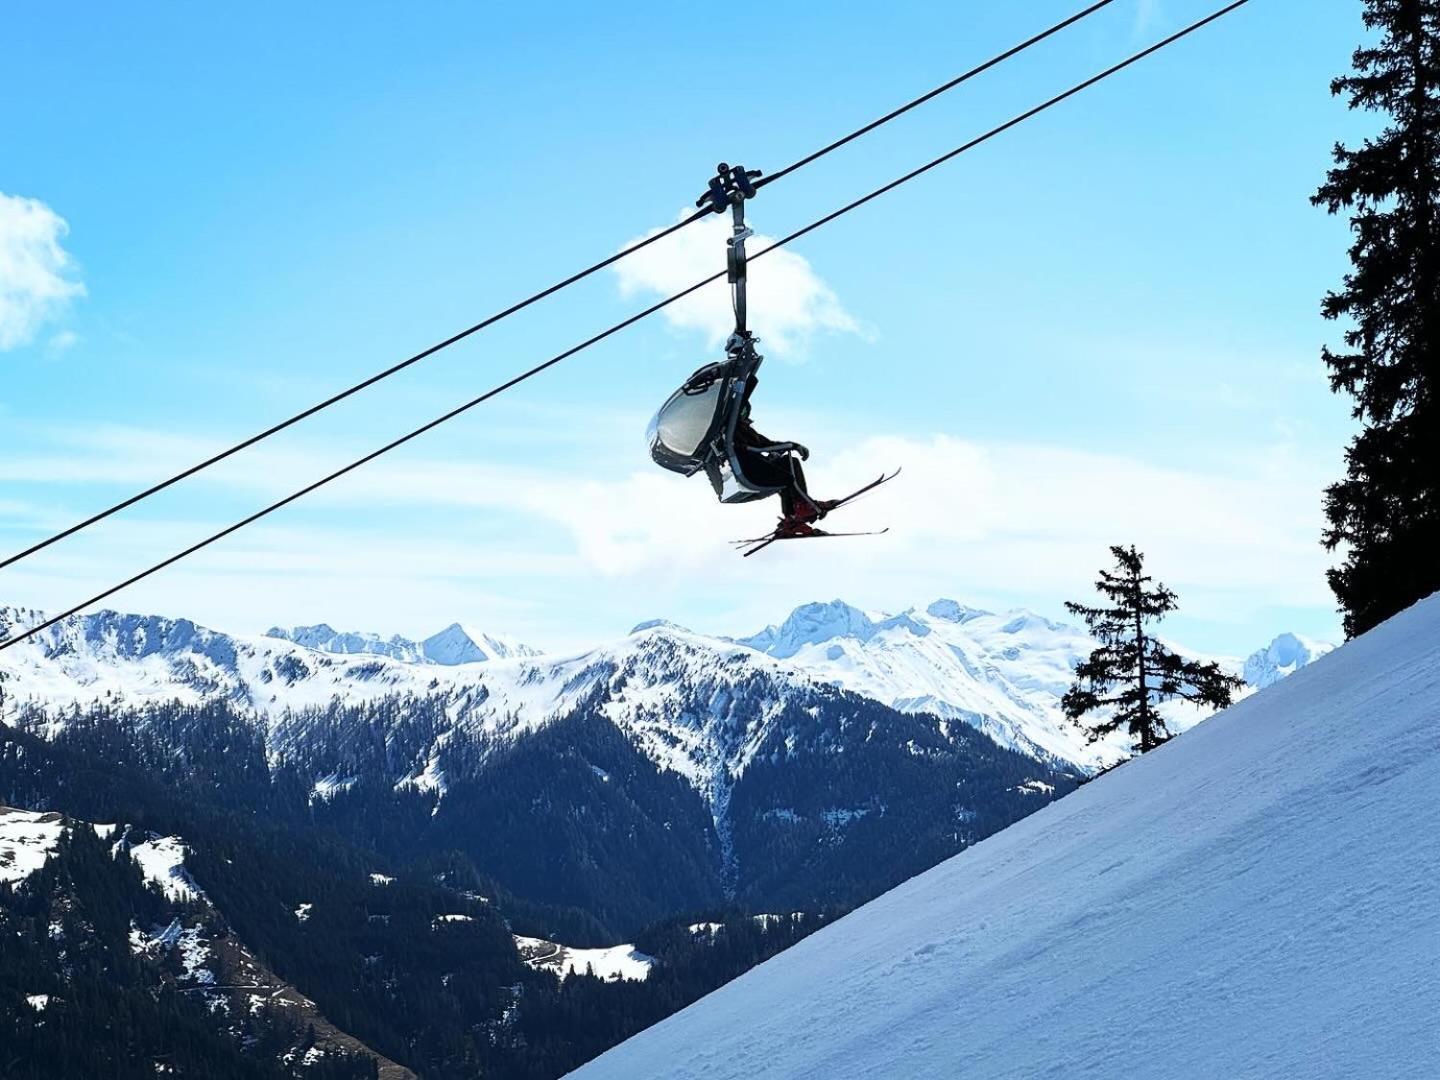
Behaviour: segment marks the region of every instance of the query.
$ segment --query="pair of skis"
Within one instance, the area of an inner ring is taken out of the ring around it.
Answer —
[[[784,540],[851,537],[883,535],[889,529],[855,532],[831,532],[809,527],[803,532],[788,532],[781,526],[766,536],[732,542],[746,559],[774,543]],[[897,469],[876,479],[837,501],[827,514],[855,500],[898,476],[901,470]]]

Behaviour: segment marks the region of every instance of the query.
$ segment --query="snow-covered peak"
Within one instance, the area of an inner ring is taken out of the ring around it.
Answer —
[[[1246,682],[1259,690],[1269,686],[1334,649],[1333,645],[1291,633],[1283,633],[1275,638],[1268,646],[1255,652],[1246,659],[1242,675]]]
[[[743,644],[777,658],[786,659],[794,656],[807,645],[821,644],[840,638],[851,638],[862,641],[868,640],[875,630],[876,621],[869,614],[840,600],[827,603],[809,603],[796,608],[781,625],[768,627],[759,633],[741,640]]]
[[[274,627],[267,631],[266,637],[289,641],[318,651],[344,655],[379,655],[409,663],[422,662],[424,658],[421,646],[414,641],[395,634],[387,639],[373,632],[339,632],[327,624],[287,628]]]
[[[434,663],[446,666],[539,655],[538,651],[507,637],[490,634],[460,623],[453,623],[442,631],[424,640],[420,646],[424,657]]]
[[[1034,612],[1024,609],[1017,609],[1006,613],[1004,622],[1001,628],[1002,632],[1013,635],[1028,634],[1039,632],[1064,633],[1073,630],[1071,626],[1048,619]]]
[[[684,633],[690,633],[689,629],[668,619],[657,618],[644,621],[636,625],[631,629],[630,634],[635,635],[657,629],[662,629]]]
[[[228,651],[229,637],[206,630],[186,618],[176,619],[155,615],[126,614],[107,609],[67,620],[40,633],[32,641],[50,656],[84,653],[97,657],[134,660],[186,651],[222,656]],[[0,631],[8,636],[45,620],[45,613],[36,610],[14,607],[0,607]]]
[[[988,611],[964,605],[954,600],[942,598],[931,603],[926,609],[926,613],[934,618],[953,623],[963,623],[975,618],[992,615]]]
[[[1039,757],[1095,769],[1128,755],[1128,742],[1122,735],[1091,745],[1082,730],[1064,718],[1059,702],[1073,680],[1074,667],[1096,646],[1086,630],[1025,609],[994,613],[942,598],[921,609],[909,609],[893,615],[863,611],[839,601],[798,607],[784,623],[739,641],[744,645],[804,668],[813,676],[907,712],[931,714],[977,727],[1000,743]],[[1205,711],[1176,702],[1163,710],[1172,732],[1182,731],[1204,717]],[[1221,666],[1238,672],[1239,662],[1223,658]],[[1294,669],[1281,665],[1274,679]]]
[[[841,602],[802,605],[783,623],[739,642],[806,669],[812,675],[907,712],[928,713],[973,725],[1005,745],[1054,760],[1095,768],[1122,756],[1119,746],[1093,746],[1060,714],[1059,701],[1071,681],[1074,666],[1094,645],[1085,631],[1021,610],[995,614],[941,598],[921,610],[911,609],[892,615],[865,612]]]

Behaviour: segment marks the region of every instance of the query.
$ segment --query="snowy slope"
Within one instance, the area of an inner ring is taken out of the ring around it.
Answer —
[[[181,838],[150,833],[131,838],[127,833],[126,837],[117,843],[116,848],[124,847],[140,869],[146,881],[156,886],[170,901],[203,901],[207,898],[185,867],[186,847]]]
[[[59,843],[64,827],[63,819],[58,814],[29,812],[0,805],[0,885],[15,885],[42,868]]]
[[[543,939],[514,935],[516,947],[525,963],[534,969],[550,971],[563,980],[567,975],[588,973],[607,981],[645,981],[654,963],[654,958],[638,951],[630,944],[597,948],[574,948]]]
[[[1440,894],[1434,886],[1440,871],[1440,600],[1438,595],[1187,733],[908,882],[578,1071],[581,1080],[772,1078],[1076,1078],[1405,1077],[1434,1075],[1440,1052]]]

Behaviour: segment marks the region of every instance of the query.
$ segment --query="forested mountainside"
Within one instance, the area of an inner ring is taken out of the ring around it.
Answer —
[[[853,905],[1025,814],[1074,785],[1074,777],[999,746],[967,727],[942,737],[932,723],[823,686],[792,699],[769,699],[764,684],[733,688],[725,718],[767,712],[764,732],[747,736],[748,765],[737,776],[719,766],[707,791],[676,771],[660,769],[606,713],[612,698],[598,691],[566,717],[502,741],[475,739],[455,725],[444,697],[392,697],[354,707],[337,704],[290,718],[273,732],[222,702],[128,710],[100,705],[60,714],[23,709],[15,725],[92,761],[134,768],[217,809],[254,809],[275,823],[313,824],[398,862],[458,851],[506,891],[527,899],[586,912],[603,935],[622,937],[671,914],[734,902],[761,912]],[[411,777],[415,760],[441,745],[440,784],[416,784]],[[88,793],[92,805],[64,810],[109,821],[120,814]],[[67,792],[78,782],[63,774],[46,781]],[[15,792],[30,806],[49,791]]]
[[[206,910],[204,928],[153,913],[137,894],[112,922],[124,929],[143,983],[184,952],[232,939],[336,1029],[371,1053],[428,1077],[472,1076],[481,1064],[494,1076],[554,1077],[793,942],[826,919],[1042,804],[1073,780],[971,731],[943,739],[931,724],[823,686],[794,702],[765,704],[762,683],[734,701],[735,717],[763,707],[774,715],[749,747],[748,766],[718,800],[680,772],[660,769],[605,712],[613,697],[594,692],[568,716],[501,741],[465,738],[445,697],[395,695],[352,707],[334,704],[271,725],[222,701],[127,708],[104,704],[55,712],[26,707],[0,733],[0,803],[116,826],[122,837],[169,839]],[[516,935],[582,947],[627,943],[652,962],[644,981],[607,981],[530,966],[516,950]],[[51,972],[51,982],[12,994],[16,1011],[65,977],[64,959],[37,928],[32,962]],[[445,746],[443,783],[418,784],[409,779],[417,748],[429,749]],[[248,1037],[214,1011],[215,1053]],[[354,1064],[340,1052],[316,1056],[313,1041],[300,1056],[336,1069]],[[25,904],[48,883],[33,877],[8,889]],[[214,991],[174,986],[176,1008]]]
[[[0,925],[18,936],[0,957],[0,1015],[21,1034],[7,1047],[6,1076],[67,1080],[100,1075],[311,1076],[555,1077],[809,933],[831,912],[757,920],[732,907],[699,912],[696,930],[685,916],[661,921],[635,937],[632,948],[647,959],[644,981],[607,981],[581,970],[565,976],[521,957],[516,935],[583,944],[606,941],[602,927],[583,912],[555,909],[508,895],[457,852],[398,861],[344,839],[319,822],[284,812],[283,784],[257,802],[253,775],[230,782],[201,768],[190,783],[130,765],[115,765],[61,737],[51,742],[7,730],[0,737],[0,803],[65,804],[78,816],[0,810]],[[74,1046],[58,1054],[55,1039],[74,1034]]]

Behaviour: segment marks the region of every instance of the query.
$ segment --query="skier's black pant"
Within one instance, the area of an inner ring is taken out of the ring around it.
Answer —
[[[763,454],[756,451],[741,449],[737,453],[744,476],[753,484],[760,487],[779,487],[783,513],[788,517],[793,515],[797,508],[809,505],[805,476],[800,460],[794,454]]]

